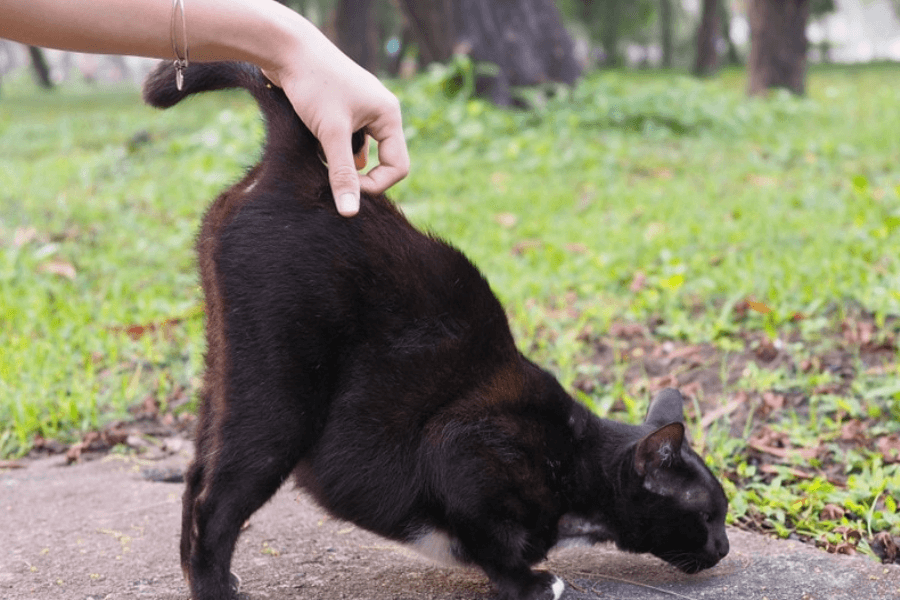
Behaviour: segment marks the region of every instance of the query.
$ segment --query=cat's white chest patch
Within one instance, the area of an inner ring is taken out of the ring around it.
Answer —
[[[457,542],[445,532],[437,529],[429,529],[423,531],[419,536],[405,545],[419,554],[441,565],[455,567],[467,567],[471,566],[458,559]]]

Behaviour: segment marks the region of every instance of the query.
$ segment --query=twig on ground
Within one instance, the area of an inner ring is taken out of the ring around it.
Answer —
[[[586,577],[595,578],[599,578],[640,587],[687,600],[697,600],[696,598],[647,584],[608,575],[592,573],[576,573]],[[594,583],[588,591],[593,594],[597,583]]]

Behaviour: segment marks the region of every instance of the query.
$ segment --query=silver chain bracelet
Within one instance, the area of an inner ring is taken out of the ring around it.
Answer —
[[[186,24],[183,0],[173,0],[173,8],[171,24],[171,38],[175,59],[173,63],[175,70],[176,86],[179,91],[183,90],[184,72],[189,65],[189,57],[187,39]],[[181,25],[184,55],[180,53],[177,41],[177,16],[180,11],[181,18]]]

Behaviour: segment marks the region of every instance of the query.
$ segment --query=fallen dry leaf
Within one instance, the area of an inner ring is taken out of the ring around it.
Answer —
[[[705,414],[701,421],[701,429],[705,430],[714,422],[720,418],[729,415],[742,405],[748,398],[747,393],[740,391],[733,400],[729,403]]]
[[[588,248],[584,244],[576,243],[569,243],[565,245],[565,249],[570,252],[576,254],[585,254],[588,252]]]
[[[840,519],[844,516],[845,512],[843,508],[833,504],[826,504],[823,508],[820,514],[820,518],[824,520],[830,520],[835,521]]]
[[[857,529],[853,527],[849,526],[838,526],[833,531],[843,536],[845,540],[852,542],[859,542],[862,538],[862,533]]]
[[[539,240],[522,240],[514,245],[512,249],[512,254],[517,256],[525,253],[526,251],[540,248],[542,246],[542,242]]]
[[[673,375],[670,374],[659,377],[652,378],[649,383],[650,391],[654,393],[665,388],[672,387],[678,387],[678,379]]]
[[[844,340],[851,345],[862,346],[870,344],[875,334],[876,330],[875,325],[871,321],[847,318],[843,321],[842,326]]]
[[[781,410],[785,404],[785,397],[786,396],[769,391],[763,393],[762,399],[764,406],[767,408],[766,413]]]
[[[508,187],[507,184],[509,178],[509,174],[504,172],[499,171],[491,174],[490,180],[491,182],[498,191],[505,193]]]
[[[833,553],[851,555],[855,555],[857,551],[857,547],[862,538],[862,533],[857,529],[847,526],[838,526],[832,532],[838,534],[842,537],[842,541],[835,543],[822,539],[817,544],[828,552]]]
[[[495,221],[503,227],[508,229],[514,227],[517,223],[518,219],[516,215],[512,213],[500,213],[495,216]]]
[[[894,538],[890,533],[885,531],[875,535],[870,545],[872,549],[885,565],[896,562],[900,562],[900,538]]]
[[[661,222],[650,222],[646,228],[644,236],[647,241],[649,241],[655,238],[661,234],[665,232],[666,228],[665,224]]]
[[[19,227],[15,230],[13,242],[14,247],[19,248],[36,239],[38,234],[36,228],[32,227]]]
[[[680,391],[684,396],[689,398],[693,398],[697,397],[702,388],[702,384],[698,381],[694,381],[680,386]]]
[[[748,182],[756,186],[761,187],[767,187],[775,185],[778,181],[773,177],[755,174],[751,174],[746,178]]]
[[[122,332],[127,333],[132,340],[136,340],[149,333],[155,332],[159,330],[166,334],[170,334],[173,328],[179,325],[183,322],[183,318],[170,318],[158,322],[154,322],[143,324],[137,324],[122,326],[115,326],[109,327],[109,331]]]
[[[852,555],[856,555],[856,545],[850,542],[844,542],[835,546],[834,552],[838,554]]]
[[[747,299],[747,307],[753,310],[762,314],[767,314],[771,312],[771,308],[764,303],[753,300]]]
[[[66,453],[67,463],[70,464],[79,460],[84,452],[89,451],[96,451],[107,450],[119,444],[126,443],[130,435],[129,431],[119,428],[112,428],[99,431],[91,431],[86,433],[82,439],[82,441],[72,445]]]
[[[801,361],[799,367],[802,373],[820,372],[822,370],[821,359],[816,356],[809,359],[805,359]]]
[[[757,451],[784,459],[794,458],[798,457],[805,460],[810,460],[814,458],[818,455],[818,448],[780,448],[771,446],[767,446],[750,441],[749,446]]]
[[[774,465],[776,464],[763,464],[758,467],[759,472],[774,475],[779,475],[785,473],[797,478],[807,480],[813,479],[815,475],[796,468]]]
[[[76,269],[70,262],[59,259],[54,259],[39,266],[39,272],[48,273],[64,277],[70,280],[74,280],[76,276]]]
[[[46,452],[52,454],[58,454],[64,452],[67,448],[67,446],[58,440],[51,438],[45,438],[39,434],[36,434],[31,447],[35,450]]]
[[[774,431],[767,427],[766,426],[748,441],[748,445],[759,452],[777,457],[783,459],[800,458],[806,460],[810,460],[816,457],[819,452],[819,448],[797,448],[792,445],[787,434]]]
[[[608,332],[613,337],[627,339],[645,337],[646,328],[643,324],[631,322],[632,323],[614,323],[610,324]]]
[[[889,464],[900,463],[900,434],[893,433],[887,436],[880,437],[876,442],[876,446],[879,452],[881,452],[885,462]]]
[[[765,426],[758,431],[751,439],[751,442],[767,446],[784,447],[790,445],[788,435],[782,432],[776,431],[767,426]]]
[[[841,441],[849,442],[864,443],[868,440],[866,424],[857,419],[852,419],[842,424],[840,436]]]
[[[772,362],[778,355],[779,351],[774,342],[767,338],[761,340],[754,350],[754,354],[763,362]]]
[[[629,286],[630,292],[636,293],[640,291],[645,288],[647,279],[646,274],[642,271],[636,271],[633,276],[633,278]]]
[[[676,349],[669,354],[669,358],[694,358],[696,355],[701,353],[703,349],[700,345],[689,345]]]
[[[160,405],[156,398],[153,394],[148,394],[140,404],[131,407],[130,411],[136,419],[152,419],[158,417]]]

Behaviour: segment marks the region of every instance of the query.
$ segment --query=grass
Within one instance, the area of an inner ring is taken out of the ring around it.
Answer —
[[[691,431],[728,488],[733,524],[816,540],[830,549],[870,550],[847,531],[900,534],[900,465],[876,445],[900,433],[900,371],[897,346],[900,291],[900,114],[895,110],[898,64],[812,70],[806,99],[776,93],[765,99],[746,99],[743,73],[730,71],[703,82],[676,73],[612,71],[590,74],[575,88],[529,92],[530,111],[502,111],[466,95],[469,67],[459,63],[392,85],[402,100],[414,170],[390,192],[412,220],[454,242],[481,267],[508,308],[519,344],[597,410],[628,421],[641,418],[654,383],[641,357],[703,346],[719,384],[695,389]],[[248,97],[221,92],[162,113],[141,106],[137,91],[72,89],[45,94],[18,80],[3,83],[0,111],[0,456],[21,456],[41,438],[68,441],[118,418],[149,398],[164,406],[196,391],[202,366],[202,307],[192,252],[193,235],[206,204],[256,158],[262,127]],[[643,327],[639,342],[622,332],[623,323]],[[854,422],[866,428],[858,443],[846,437]],[[772,347],[785,360],[759,360]],[[752,446],[780,448],[776,458]]]

